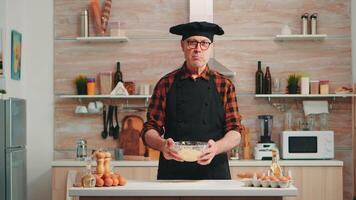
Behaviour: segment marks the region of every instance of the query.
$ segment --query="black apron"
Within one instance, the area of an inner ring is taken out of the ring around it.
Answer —
[[[182,71],[181,69],[175,76],[174,82],[167,95],[167,101],[165,127],[165,131],[164,138],[171,138],[175,141],[203,141],[207,142],[210,138],[216,141],[220,139],[224,136],[224,128],[225,124],[224,107],[214,81],[214,75],[210,74],[208,80],[200,77],[194,80],[190,78],[181,79]],[[173,160],[166,160],[161,151],[157,179],[181,179],[188,180],[211,179],[231,179],[228,161],[227,154],[223,153],[215,156],[209,165],[201,165],[196,162],[180,162]]]

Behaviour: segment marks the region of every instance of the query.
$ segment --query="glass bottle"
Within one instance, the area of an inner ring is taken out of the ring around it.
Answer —
[[[114,75],[114,83],[113,87],[114,87],[116,86],[118,82],[123,82],[123,77],[122,73],[120,69],[120,63],[118,60],[117,65],[117,69]]]
[[[278,162],[278,154],[277,156],[278,152],[277,149],[272,149],[272,163],[270,167],[271,170],[274,176],[278,177],[282,176],[282,170]]]
[[[292,123],[293,125],[293,118],[292,113],[289,109],[286,113],[285,111],[284,127],[284,130],[290,131],[293,130]]]
[[[266,69],[266,71],[264,79],[264,94],[272,94],[272,80],[269,68],[269,66],[267,66]]]
[[[88,78],[87,81],[87,95],[95,95],[95,89],[96,87],[95,78]]]
[[[92,174],[91,169],[91,157],[87,157],[86,160],[86,172],[84,176],[82,178],[82,183],[83,187],[95,187],[96,181],[96,179],[94,175]]]
[[[261,68],[261,61],[258,61],[258,70],[256,71],[255,78],[255,93],[258,94],[263,94],[263,82],[264,76],[263,72]]]

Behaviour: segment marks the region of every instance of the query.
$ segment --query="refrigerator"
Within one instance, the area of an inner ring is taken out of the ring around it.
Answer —
[[[27,196],[26,181],[26,103],[24,99],[11,98],[0,100],[0,200],[26,200]]]

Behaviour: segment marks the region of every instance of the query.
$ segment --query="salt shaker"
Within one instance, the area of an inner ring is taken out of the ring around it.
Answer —
[[[311,29],[311,34],[315,35],[316,33],[317,35],[317,15],[318,15],[317,13],[313,13],[310,17]]]
[[[307,35],[308,33],[308,23],[309,15],[308,13],[304,13],[301,17],[302,33],[303,35]]]

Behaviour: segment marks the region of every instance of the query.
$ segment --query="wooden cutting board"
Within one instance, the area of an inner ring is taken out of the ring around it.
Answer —
[[[124,155],[144,156],[145,151],[145,147],[142,140],[140,136],[140,133],[143,127],[144,122],[142,118],[140,116],[134,115],[127,115],[122,121],[122,126],[121,124],[122,129],[119,135],[119,147],[124,149]]]

